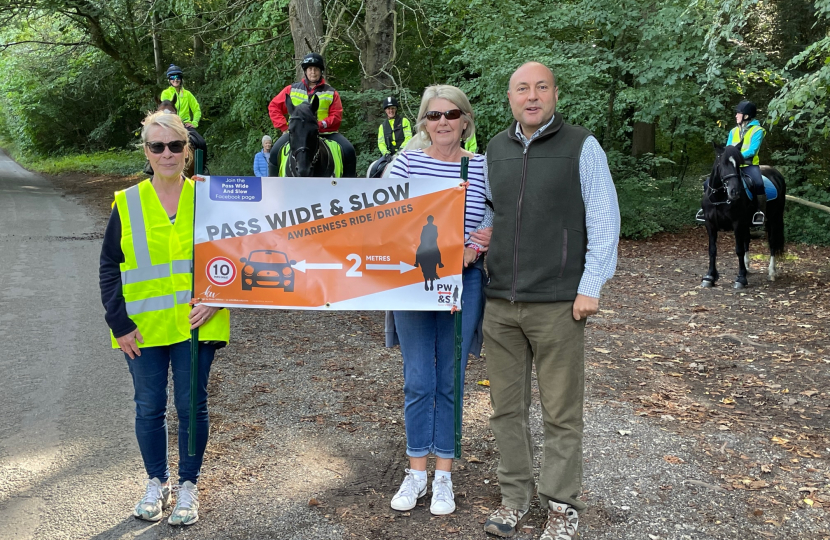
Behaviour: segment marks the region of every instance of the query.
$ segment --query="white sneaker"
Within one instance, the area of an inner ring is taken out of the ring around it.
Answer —
[[[173,487],[176,494],[176,504],[172,513],[168,519],[169,525],[190,525],[198,521],[198,510],[199,506],[198,495],[198,487],[189,481],[185,481],[184,484]]]
[[[454,500],[454,496],[452,488],[452,483],[450,479],[445,477],[437,477],[432,484],[432,489],[433,493],[430,508],[430,512],[434,515],[445,515],[450,514],[455,511],[456,507]]]
[[[407,511],[413,509],[416,505],[418,499],[426,495],[427,489],[427,484],[426,479],[419,481],[415,476],[413,471],[406,469],[406,475],[399,490],[393,497],[391,501],[391,508],[400,511]]]
[[[162,485],[158,478],[154,478],[146,480],[146,489],[145,494],[141,501],[137,504],[134,510],[133,515],[137,518],[149,521],[159,521],[162,517],[163,510],[169,506],[171,498],[169,485]]]

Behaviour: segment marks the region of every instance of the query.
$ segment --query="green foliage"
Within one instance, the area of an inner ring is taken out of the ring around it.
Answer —
[[[615,152],[609,152],[608,157],[612,175],[615,180],[621,215],[621,236],[629,238],[645,238],[664,231],[675,231],[684,225],[693,224],[695,211],[699,207],[701,190],[699,185],[695,185],[695,181],[678,182],[678,178],[665,176],[656,178],[654,174],[655,169],[668,164],[667,160],[647,154],[638,159]]]
[[[830,172],[830,113],[827,109],[830,57],[829,21],[830,0],[648,0],[521,0],[416,0],[398,3],[394,64],[387,67],[395,79],[394,87],[380,90],[363,74],[359,46],[367,0],[325,0],[327,81],[339,90],[345,108],[341,131],[357,148],[359,175],[379,155],[376,145],[380,99],[389,94],[399,97],[403,114],[414,121],[423,89],[430,84],[456,84],[466,92],[473,105],[480,147],[512,121],[506,93],[511,72],[528,60],[542,61],[555,71],[561,96],[556,109],[570,122],[590,128],[607,151],[619,194],[625,237],[644,237],[689,223],[699,202],[700,188],[697,176],[711,166],[710,142],[723,142],[733,123],[732,106],[745,97],[756,102],[770,130],[761,154],[762,162],[778,166],[793,189],[802,189],[805,197],[823,198]],[[72,18],[76,0],[0,0],[0,10],[6,17],[0,33],[0,140],[14,141],[21,154],[38,157],[130,147],[141,119],[165,86],[154,64],[153,35],[161,48],[161,73],[170,62],[183,67],[186,87],[198,98],[204,114],[199,129],[209,144],[209,168],[213,174],[249,174],[263,134],[279,137],[267,113],[269,101],[295,79],[294,50],[288,19],[289,0],[158,0],[149,4],[125,0],[83,0],[89,16]],[[657,137],[653,155],[631,158],[634,124],[653,123]],[[806,222],[811,209],[792,211],[796,224],[812,239],[822,222]]]
[[[78,172],[98,174],[129,175],[141,172],[145,162],[145,156],[141,150],[108,150],[98,152],[34,158],[23,156],[16,156],[18,162],[27,169],[40,173],[51,174],[58,174],[72,172]]]
[[[787,205],[785,215],[785,234],[788,242],[798,242],[811,244],[830,245],[830,213],[789,201]],[[830,207],[830,188],[821,188],[812,184],[788,189],[788,194]]]
[[[806,128],[806,136],[821,135],[826,139],[830,134],[830,110],[828,110],[828,89],[830,85],[830,36],[825,35],[788,60],[786,68],[792,76],[781,89],[775,98],[770,102],[770,120],[772,124],[782,123],[786,128],[790,129],[801,126]],[[817,0],[814,5],[819,18],[816,22],[816,26],[826,27],[830,16],[830,0]]]

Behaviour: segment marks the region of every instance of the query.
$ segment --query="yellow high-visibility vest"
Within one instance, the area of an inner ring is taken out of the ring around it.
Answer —
[[[116,192],[115,197],[122,228],[121,247],[125,260],[120,266],[122,289],[128,316],[136,324],[145,342],[138,347],[166,346],[189,340],[191,335],[189,318],[193,273],[192,263],[193,250],[194,183],[190,179],[184,181],[174,225],[170,220],[149,179],[125,190]],[[228,309],[221,309],[206,323],[199,328],[199,341],[229,341],[230,326]],[[112,347],[119,348],[117,342],[111,332]]]
[[[325,120],[329,115],[329,110],[334,99],[335,89],[327,84],[322,84],[315,93],[319,100],[319,106],[317,112],[317,117],[318,121]],[[290,97],[295,107],[303,103],[308,102],[310,98],[307,88],[303,82],[298,82],[291,85]]]
[[[729,137],[729,144],[734,146],[739,142],[741,142],[741,152],[743,153],[749,149],[751,142],[752,136],[759,131],[759,130],[765,134],[765,130],[759,125],[755,125],[749,127],[744,135],[742,140],[740,134],[740,128],[736,127],[731,130]],[[756,152],[752,159],[751,163],[745,163],[744,166],[749,165],[759,165],[760,162],[759,157],[759,152]]]

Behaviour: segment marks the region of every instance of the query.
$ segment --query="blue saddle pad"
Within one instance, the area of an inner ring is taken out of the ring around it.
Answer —
[[[775,186],[772,181],[765,176],[763,176],[763,181],[766,194],[768,201],[774,200],[778,197],[778,192]],[[752,201],[754,198],[754,196],[747,184],[745,182],[745,188],[748,196]],[[751,182],[751,180],[748,181]]]

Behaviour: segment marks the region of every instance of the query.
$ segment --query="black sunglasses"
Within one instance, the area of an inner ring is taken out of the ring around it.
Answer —
[[[448,120],[454,120],[460,118],[463,112],[459,109],[453,109],[446,111],[429,111],[425,113],[425,118],[430,121],[438,121],[442,115]]]
[[[160,142],[146,142],[145,145],[153,154],[162,154],[166,146],[172,153],[177,154],[182,153],[188,143],[185,141],[178,140],[176,141],[172,141],[168,143]]]
[[[181,80],[182,78],[182,76],[178,75],[173,75],[169,77],[169,80]]]

